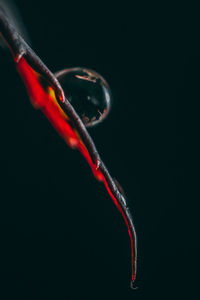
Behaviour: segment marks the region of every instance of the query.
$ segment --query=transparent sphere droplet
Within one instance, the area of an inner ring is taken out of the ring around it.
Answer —
[[[102,121],[107,115],[110,109],[111,99],[110,89],[107,83],[103,77],[94,71],[89,69],[83,68],[72,68],[68,69],[65,69],[56,73],[55,75],[62,87],[64,91],[65,95],[68,100],[72,105],[84,123],[87,127],[95,125]]]

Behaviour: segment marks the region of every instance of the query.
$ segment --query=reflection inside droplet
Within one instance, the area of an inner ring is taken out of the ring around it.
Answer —
[[[109,87],[107,83],[102,76],[95,72],[91,70],[84,68],[71,68],[69,69],[65,69],[55,74],[61,85],[65,93],[66,97],[71,104],[79,115],[85,125],[89,127],[97,124],[103,120],[108,114],[110,108],[111,96]]]

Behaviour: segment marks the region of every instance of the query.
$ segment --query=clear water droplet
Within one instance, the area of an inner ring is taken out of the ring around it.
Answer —
[[[110,109],[111,99],[110,89],[107,83],[101,75],[92,70],[84,68],[72,68],[68,69],[65,69],[56,73],[55,75],[62,87],[68,100],[72,105],[82,120],[85,126],[89,127],[97,124],[103,120],[107,115]]]

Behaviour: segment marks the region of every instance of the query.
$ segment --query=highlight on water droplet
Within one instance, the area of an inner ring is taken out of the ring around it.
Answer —
[[[110,89],[107,83],[103,77],[94,71],[89,69],[77,67],[78,68],[71,68],[62,70],[54,74],[60,83],[64,91],[65,95],[67,99],[72,105],[76,111],[79,115],[85,126],[90,127],[95,125],[101,122],[107,116],[110,109],[111,103],[111,96]]]

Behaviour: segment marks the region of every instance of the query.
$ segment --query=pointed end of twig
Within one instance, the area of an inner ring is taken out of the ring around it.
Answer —
[[[21,51],[23,52],[18,53],[14,58],[15,63],[17,63],[17,65],[23,56],[24,56],[25,52],[26,51]]]
[[[63,103],[65,102],[65,97],[64,93],[62,89],[59,89],[58,92],[58,96],[60,101]]]
[[[137,290],[138,288],[139,287],[135,286],[135,280],[132,280],[130,284],[131,289],[133,290]]]

